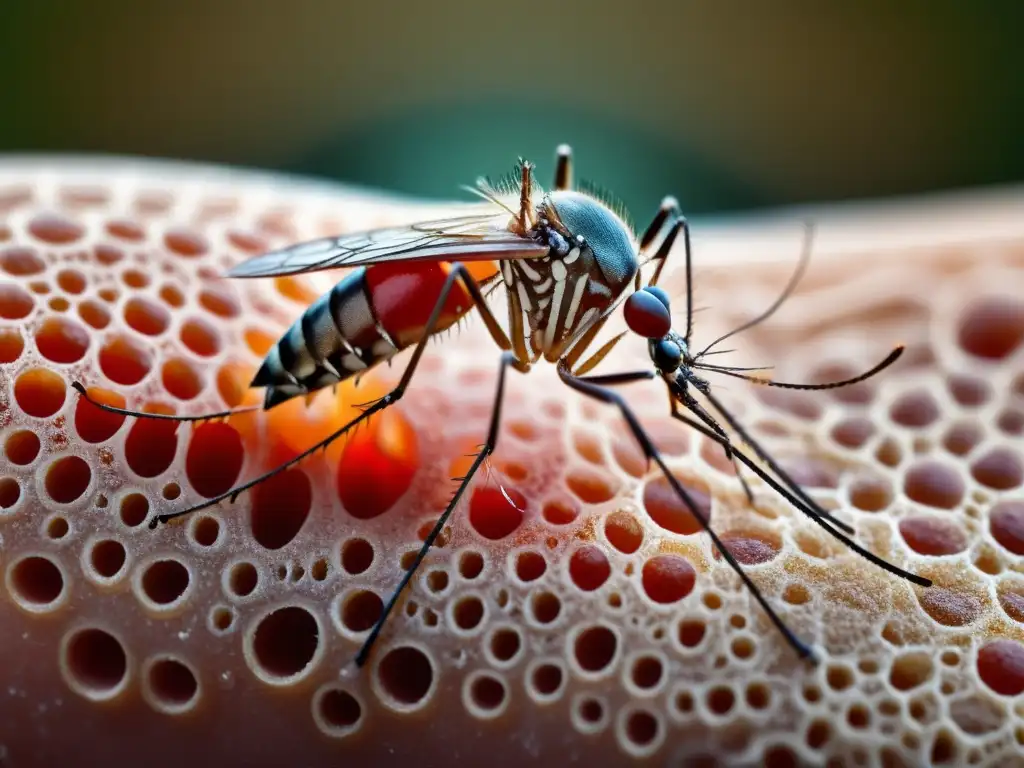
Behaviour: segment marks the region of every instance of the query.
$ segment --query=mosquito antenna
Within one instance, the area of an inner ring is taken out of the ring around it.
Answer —
[[[738,367],[710,365],[700,365],[694,367],[699,367],[700,369],[718,372],[731,372],[754,371],[761,371],[772,370],[773,366]]]
[[[784,289],[772,305],[761,314],[720,337],[706,346],[695,358],[698,359],[707,353],[710,349],[726,339],[757,325],[769,318],[791,295],[802,278],[810,259],[814,233],[814,223],[806,223],[804,242],[797,268]]]
[[[843,387],[858,383],[872,377],[893,364],[902,354],[905,348],[901,345],[894,348],[884,360],[869,370],[857,376],[845,380],[818,384],[811,384],[780,382],[741,374],[732,372],[728,369],[696,365],[697,368],[706,368],[715,372],[763,385],[774,387],[801,390],[825,390]]]
[[[703,356],[711,356],[715,355],[728,354],[732,353],[736,351],[735,349],[730,349],[726,350],[716,350],[705,353]]]
[[[706,305],[702,306],[696,307],[692,310],[694,315],[705,312],[712,308],[710,305]],[[673,311],[672,313],[673,315],[680,314],[682,311]]]
[[[96,400],[90,396],[83,385],[76,380],[71,386],[88,402],[98,408],[107,412],[124,416],[181,422],[195,422],[219,419],[241,414],[263,410],[263,407],[258,405],[241,407],[218,412],[196,415],[182,415],[154,413],[132,410],[109,405]]]

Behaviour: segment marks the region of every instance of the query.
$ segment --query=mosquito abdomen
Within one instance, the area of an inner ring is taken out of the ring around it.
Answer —
[[[251,386],[266,387],[264,407],[268,409],[293,397],[307,394],[338,383],[374,365],[399,351],[382,334],[371,308],[366,281],[367,268],[360,268],[348,275],[309,307],[269,351]]]
[[[294,397],[307,394],[335,384],[376,365],[419,341],[448,274],[449,264],[440,262],[428,264],[386,264],[356,269],[310,306],[269,351],[251,386],[266,387],[264,407],[269,408]],[[473,302],[461,285],[455,284],[436,327],[438,331],[448,328],[469,310]]]

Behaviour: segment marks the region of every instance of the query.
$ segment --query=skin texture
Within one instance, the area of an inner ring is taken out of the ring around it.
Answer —
[[[0,743],[13,765],[50,765],[75,760],[180,765],[182,759],[250,764],[463,764],[624,760],[645,755],[684,766],[709,755],[731,764],[820,764],[855,751],[904,766],[940,761],[1013,764],[1024,589],[1012,572],[1020,557],[1020,418],[1024,405],[1021,303],[1005,289],[1021,282],[1024,231],[998,200],[818,216],[818,248],[801,288],[772,321],[731,341],[721,364],[773,364],[784,381],[843,377],[872,364],[899,341],[908,357],[867,388],[803,397],[714,378],[712,390],[821,503],[854,527],[860,544],[937,584],[926,592],[899,582],[845,551],[756,481],[753,512],[720,449],[669,418],[664,388],[655,380],[620,389],[685,487],[709,505],[712,524],[782,616],[823,658],[817,670],[797,660],[653,469],[647,468],[616,412],[568,392],[549,365],[509,379],[498,447],[454,516],[364,671],[351,664],[367,624],[400,576],[404,553],[414,550],[486,433],[500,355],[477,320],[431,347],[402,402],[367,428],[263,488],[177,526],[148,531],[144,519],[202,499],[293,456],[395,385],[404,360],[314,401],[195,427],[103,418],[81,405],[69,383],[78,378],[110,403],[195,414],[261,399],[243,390],[266,349],[334,276],[302,281],[222,281],[214,276],[252,253],[304,238],[436,216],[437,208],[172,165],[89,167],[36,161],[0,164],[2,515],[0,641],[9,662],[1,666]],[[695,340],[704,344],[768,306],[794,266],[801,235],[800,222],[695,226],[696,301]],[[635,370],[648,362],[644,340],[629,338],[594,373]],[[685,284],[671,268],[663,281],[681,326]]]

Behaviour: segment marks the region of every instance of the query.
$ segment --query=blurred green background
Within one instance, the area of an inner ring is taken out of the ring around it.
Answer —
[[[196,159],[301,172],[422,195],[454,198],[460,184],[509,171],[519,155],[535,160],[546,183],[557,143],[570,142],[578,153],[578,174],[613,190],[642,224],[664,194],[675,193],[691,213],[901,194],[1024,179],[1024,45],[1024,3],[861,0],[854,2],[628,2],[461,2],[353,3],[330,0],[2,1],[0,6],[0,151],[89,151]]]

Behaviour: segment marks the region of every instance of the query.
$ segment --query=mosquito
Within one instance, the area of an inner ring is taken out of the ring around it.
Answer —
[[[100,409],[127,416],[195,423],[273,407],[359,375],[411,347],[412,354],[396,387],[388,394],[363,406],[357,417],[285,463],[200,504],[152,518],[150,528],[230,500],[326,447],[401,399],[411,383],[429,340],[476,309],[501,352],[494,400],[486,438],[452,496],[400,580],[354,660],[363,667],[385,623],[480,468],[497,446],[508,369],[526,373],[542,360],[555,365],[562,383],[585,396],[617,408],[648,461],[653,461],[786,641],[801,658],[817,661],[811,649],[791,631],[699,511],[694,499],[669,468],[617,386],[658,377],[666,384],[672,416],[719,444],[736,469],[748,498],[754,499],[737,463],[742,464],[817,525],[875,565],[913,583],[928,587],[932,582],[879,558],[852,541],[853,529],[821,508],[736,420],[698,372],[736,377],[771,387],[818,390],[847,386],[873,377],[899,359],[903,347],[896,347],[882,362],[856,377],[823,384],[795,384],[749,376],[746,370],[707,362],[716,344],[769,318],[793,291],[809,259],[810,228],[797,270],[778,299],[764,312],[694,354],[691,345],[694,312],[690,228],[674,198],[666,198],[640,239],[609,204],[573,183],[572,151],[566,144],[558,147],[553,189],[546,192],[534,182],[532,164],[521,159],[511,181],[499,187],[482,178],[469,189],[484,200],[457,217],[319,239],[255,257],[229,270],[229,278],[255,278],[294,275],[339,268],[354,269],[307,309],[269,351],[250,386],[265,389],[263,404],[194,416],[143,413],[98,403],[75,381],[74,389]],[[687,284],[685,334],[672,330],[670,297],[657,283],[681,234]],[[614,374],[588,375],[627,334],[646,339],[652,369]],[[599,332],[621,306],[627,329],[587,356]],[[507,333],[487,305],[486,295],[502,285],[508,294]],[[654,264],[652,278],[643,284],[641,270]]]

